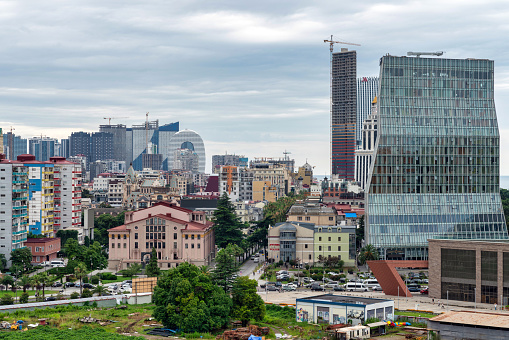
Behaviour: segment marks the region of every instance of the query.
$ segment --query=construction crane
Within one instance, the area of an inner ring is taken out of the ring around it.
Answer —
[[[288,155],[292,153],[286,150],[282,153],[284,154],[284,159],[287,160],[289,159]]]
[[[418,58],[422,55],[437,56],[441,56],[445,53],[442,51],[439,51],[435,52],[407,52],[407,56],[415,56]]]
[[[129,117],[105,117],[102,119],[108,119],[108,125],[111,125],[111,119],[116,119],[127,118],[131,118]]]
[[[348,45],[361,46],[360,44],[337,41],[334,41],[333,36],[334,35],[331,35],[330,40],[326,39],[325,38],[324,43],[329,43],[330,47],[330,113],[331,125],[332,123],[332,111],[333,105],[332,94],[332,83],[333,79],[332,74],[333,65],[332,64],[333,58],[334,44],[343,44]],[[332,163],[332,129],[331,127],[330,134],[331,134],[329,139],[330,141],[330,157],[331,173],[333,173],[332,168],[333,164]]]

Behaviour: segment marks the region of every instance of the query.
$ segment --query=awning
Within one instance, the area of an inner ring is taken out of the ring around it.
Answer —
[[[355,213],[345,213],[345,217],[348,218],[356,218],[357,216],[357,214]]]

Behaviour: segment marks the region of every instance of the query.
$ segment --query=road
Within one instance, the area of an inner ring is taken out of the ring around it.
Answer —
[[[263,255],[258,256],[259,262],[255,264],[254,260],[248,259],[241,267],[239,273],[239,275],[244,276],[248,276],[249,278],[258,280],[262,273],[261,271],[258,272],[253,275],[254,270],[261,264],[265,264],[265,256]]]

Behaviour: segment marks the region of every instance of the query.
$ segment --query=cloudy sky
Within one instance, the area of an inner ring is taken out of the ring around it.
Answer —
[[[99,125],[107,122],[102,117],[128,117],[115,119],[111,123],[141,124],[148,110],[150,120],[159,119],[161,124],[180,120],[181,127],[195,130],[205,139],[209,170],[211,155],[224,152],[242,154],[251,158],[260,156],[279,157],[288,149],[299,165],[307,161],[316,166],[315,174],[329,174],[329,49],[322,41],[333,35],[339,40],[358,43],[358,76],[378,76],[378,60],[383,54],[405,55],[407,51],[446,51],[445,58],[486,58],[495,60],[495,91],[502,146],[502,175],[509,175],[509,26],[509,2],[484,0],[368,1],[305,1],[293,0],[223,1],[121,0],[100,1],[28,0],[24,1],[0,1],[0,109],[0,126],[7,130],[13,125],[16,134],[26,137],[37,135],[65,138],[73,131],[97,131]]]

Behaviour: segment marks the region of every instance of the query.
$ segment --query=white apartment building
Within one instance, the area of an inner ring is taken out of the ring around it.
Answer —
[[[81,189],[82,177],[81,164],[68,161],[63,157],[51,157],[50,160],[54,165],[54,202],[54,214],[55,224],[54,222],[55,233],[60,229],[81,228]]]

